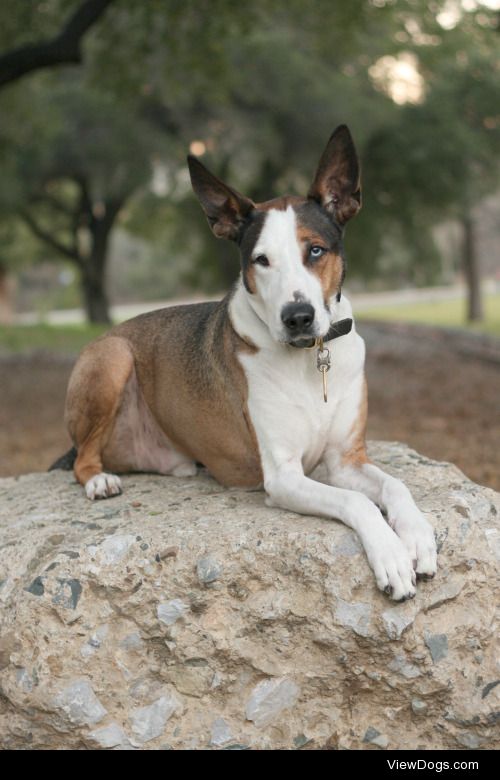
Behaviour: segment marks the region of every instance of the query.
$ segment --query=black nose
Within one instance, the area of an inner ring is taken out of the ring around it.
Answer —
[[[314,321],[315,313],[313,306],[310,304],[301,302],[299,303],[289,303],[284,306],[281,313],[281,318],[288,331],[294,335],[301,334],[308,331]]]

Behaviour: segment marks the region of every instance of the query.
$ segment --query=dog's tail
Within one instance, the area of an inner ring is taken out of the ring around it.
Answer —
[[[72,447],[72,448],[59,458],[49,467],[48,471],[59,469],[66,470],[72,470],[75,461],[77,456],[77,451],[76,447]]]

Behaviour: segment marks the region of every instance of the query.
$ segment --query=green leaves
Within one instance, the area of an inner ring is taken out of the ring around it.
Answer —
[[[308,4],[298,0],[254,0],[249,5],[226,0],[122,0],[114,3],[84,38],[84,65],[30,76],[0,93],[0,214],[31,201],[49,188],[72,210],[79,196],[74,177],[84,177],[93,202],[117,197],[127,203],[122,223],[149,241],[158,264],[183,262],[187,274],[219,288],[237,274],[237,261],[209,237],[186,180],[185,156],[193,139],[205,143],[209,167],[231,184],[257,201],[288,192],[305,193],[331,129],[344,121],[351,128],[362,162],[364,205],[354,227],[348,229],[349,275],[394,274],[399,261],[401,274],[416,278],[426,263],[429,277],[440,269],[431,235],[433,226],[496,187],[500,149],[494,13],[480,4],[447,28],[440,22],[445,0],[321,0]],[[0,49],[55,35],[80,0],[49,0],[43,3],[4,3],[0,9]],[[423,103],[398,105],[376,88],[369,69],[385,55],[396,57],[410,52],[426,85]],[[45,227],[59,233],[64,216],[50,205],[39,212]],[[154,175],[164,182],[161,187],[150,187]]]

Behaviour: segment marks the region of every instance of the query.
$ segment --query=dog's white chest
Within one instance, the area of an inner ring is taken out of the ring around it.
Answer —
[[[326,447],[332,440],[332,432],[338,427],[340,408],[344,418],[355,416],[357,408],[349,409],[348,390],[356,376],[361,376],[363,361],[363,341],[355,334],[351,334],[342,345],[339,340],[330,344],[331,358],[331,369],[327,372],[328,400],[324,403],[322,374],[317,367],[317,350],[296,350],[290,347],[275,349],[262,349],[253,355],[244,354],[240,358],[248,381],[248,406],[252,422],[257,436],[263,468],[272,467],[275,460],[301,459],[306,474],[317,465]],[[353,425],[351,420],[343,419],[341,427]]]

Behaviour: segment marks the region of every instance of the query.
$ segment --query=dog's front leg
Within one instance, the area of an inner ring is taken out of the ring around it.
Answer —
[[[415,594],[415,575],[410,557],[402,542],[386,522],[376,505],[362,494],[351,490],[340,489],[319,483],[305,476],[300,463],[294,464],[288,463],[272,469],[272,473],[265,476],[265,488],[268,495],[267,504],[291,510],[303,514],[320,516],[330,518],[337,518],[357,532],[362,542],[369,562],[374,572],[378,587],[397,601],[412,598]]]
[[[337,452],[325,457],[329,483],[340,488],[359,491],[379,506],[386,512],[389,523],[403,543],[412,561],[418,577],[423,579],[433,577],[436,571],[437,559],[436,545],[433,528],[417,507],[406,485],[369,462],[350,465],[342,464]]]

